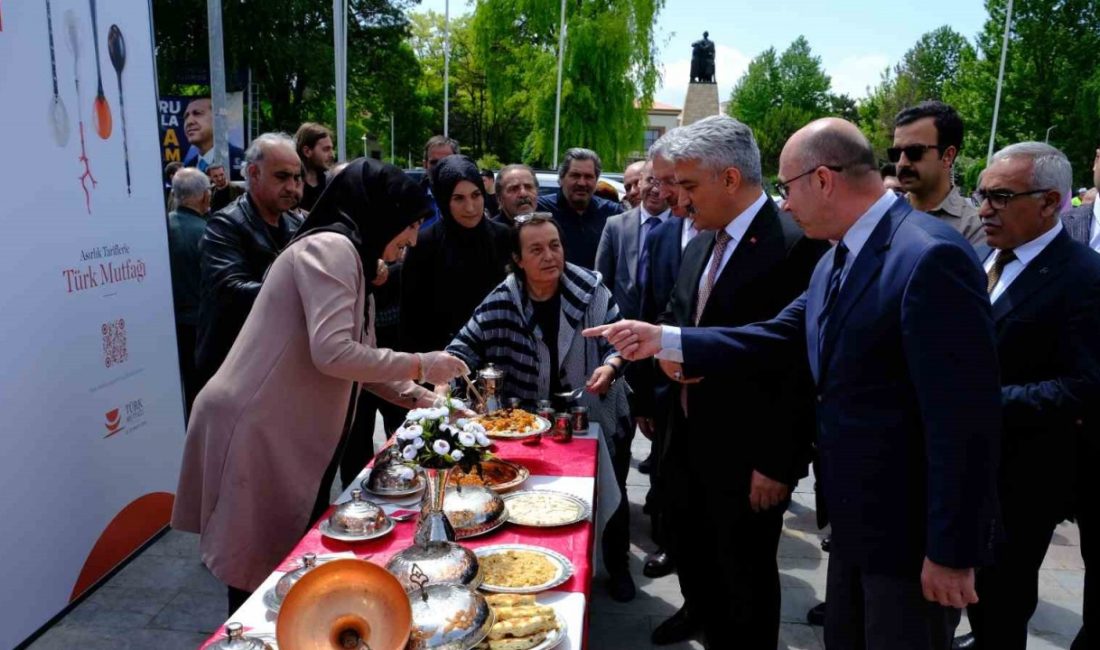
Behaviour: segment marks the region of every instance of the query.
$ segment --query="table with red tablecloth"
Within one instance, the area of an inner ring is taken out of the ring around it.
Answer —
[[[558,649],[581,650],[586,635],[587,609],[594,566],[595,538],[618,502],[606,446],[599,439],[598,426],[594,425],[589,436],[575,436],[572,442],[563,444],[544,437],[537,446],[514,441],[495,441],[494,453],[501,458],[521,464],[529,469],[531,476],[519,489],[554,490],[576,495],[592,506],[594,516],[582,522],[555,528],[535,528],[507,524],[481,536],[460,540],[461,544],[472,549],[492,544],[519,543],[541,546],[562,554],[573,563],[574,574],[563,584],[538,596],[539,602],[553,606],[566,625],[567,637]],[[265,636],[274,634],[276,618],[263,604],[263,594],[275,585],[284,572],[297,567],[303,554],[311,552],[323,557],[358,557],[383,566],[396,553],[412,545],[417,522],[415,517],[408,521],[397,523],[393,532],[379,539],[350,543],[322,537],[316,522],[279,566],[229,620],[242,623],[250,633]],[[350,499],[350,493],[370,471],[366,469],[337,500],[334,506]],[[414,509],[418,506],[388,504],[377,500],[388,514]],[[223,638],[220,629],[203,647]],[[332,513],[331,507],[322,519]]]

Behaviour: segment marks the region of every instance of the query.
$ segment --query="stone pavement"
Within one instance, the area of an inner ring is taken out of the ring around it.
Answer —
[[[225,620],[226,590],[199,562],[197,535],[169,531],[28,647],[33,650],[80,648],[84,650],[193,650]],[[643,558],[654,547],[648,538],[648,518],[640,513],[649,479],[632,469],[628,481],[632,523],[632,570],[640,593],[633,603],[620,604],[606,598],[601,577],[594,581],[591,607],[589,648],[596,650],[634,650],[652,648],[648,638],[653,628],[683,604],[675,575],[653,580],[641,576]],[[812,481],[806,479],[798,486],[787,514],[778,553],[782,588],[782,621],[779,650],[823,650],[823,630],[805,624],[805,612],[824,597],[827,556],[820,551],[821,532],[816,529]],[[1028,650],[1067,649],[1079,627],[1084,573],[1075,524],[1059,526],[1040,575],[1040,604],[1032,620]],[[649,443],[639,434],[633,446],[635,465],[648,454]],[[701,649],[702,643],[691,641],[668,647],[672,650]]]

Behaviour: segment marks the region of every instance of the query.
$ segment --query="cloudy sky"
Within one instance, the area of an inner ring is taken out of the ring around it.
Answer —
[[[826,3],[801,0],[769,0],[751,3],[740,0],[668,0],[658,19],[657,43],[664,80],[655,97],[659,101],[681,107],[688,82],[692,42],[701,38],[705,29],[717,46],[716,65],[720,99],[726,101],[733,86],[746,69],[750,60],[770,46],[781,52],[800,34],[805,36],[832,80],[833,91],[859,98],[866,95],[868,87],[876,84],[883,70],[898,61],[923,33],[947,24],[972,40],[981,28],[986,16],[982,0],[924,0],[920,2],[877,2],[873,0],[836,0]],[[419,11],[433,10],[442,13],[445,0],[422,0]],[[452,0],[449,7],[452,14],[469,12],[472,5],[463,0]]]

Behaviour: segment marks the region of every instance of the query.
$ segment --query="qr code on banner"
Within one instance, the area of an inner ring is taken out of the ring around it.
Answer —
[[[109,367],[123,363],[128,359],[127,339],[124,319],[120,319],[102,324],[103,349],[105,366]]]

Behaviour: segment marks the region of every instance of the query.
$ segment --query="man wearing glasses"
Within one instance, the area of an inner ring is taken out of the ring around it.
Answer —
[[[990,563],[996,527],[996,470],[1001,434],[1001,389],[986,280],[973,249],[957,232],[884,189],[871,146],[855,125],[833,117],[812,122],[791,137],[781,153],[777,188],[808,237],[839,242],[818,263],[807,290],[771,320],[740,327],[660,327],[629,320],[589,329],[585,336],[604,336],[629,360],[658,355],[676,378],[704,378],[703,385],[745,378],[785,364],[810,364],[823,492],[833,529],[826,590],[825,647],[873,650],[948,650],[961,608],[976,601],[975,568]]]
[[[963,122],[953,107],[938,101],[927,101],[903,110],[896,116],[893,146],[887,149],[888,159],[897,166],[897,178],[910,203],[915,209],[931,214],[951,226],[973,245],[983,243],[985,239],[977,209],[957,191],[952,180],[953,165],[959,153],[963,138]]]
[[[1028,640],[1027,624],[1037,605],[1039,572],[1056,525],[1074,512],[1074,470],[1088,443],[1084,429],[1096,430],[1089,413],[1100,399],[1100,259],[1081,243],[1074,242],[1058,217],[1061,207],[1071,192],[1072,166],[1062,152],[1041,142],[1022,142],[1005,148],[994,155],[976,193],[988,245],[979,247],[978,254],[984,261],[998,346],[1004,415],[999,483],[1004,534],[995,547],[994,564],[978,572],[976,586],[978,601],[967,607],[974,640],[960,638],[955,647],[1006,650],[1025,650]]]

